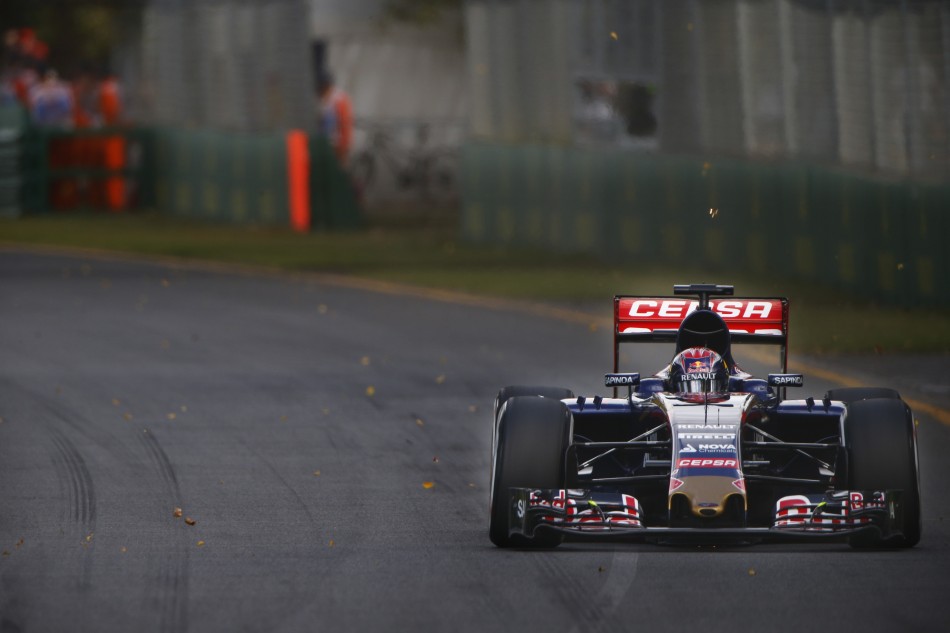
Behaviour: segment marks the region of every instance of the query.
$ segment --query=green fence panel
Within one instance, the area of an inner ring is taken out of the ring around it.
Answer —
[[[562,252],[586,252],[608,259],[679,263],[687,261],[725,272],[738,265],[779,276],[829,284],[872,298],[903,305],[948,305],[950,298],[942,290],[950,277],[950,257],[938,240],[950,233],[950,186],[943,184],[915,185],[796,163],[761,163],[681,156],[638,154],[613,149],[552,146],[505,146],[481,142],[468,144],[463,153],[462,237],[476,242],[516,242],[539,245]]]
[[[356,191],[348,175],[339,165],[332,148],[324,138],[313,135],[308,139],[308,149],[310,160],[310,190],[311,228],[315,230],[338,229],[351,229],[360,226],[363,220]]]
[[[25,148],[25,133],[27,125],[26,111],[16,103],[0,105],[0,217],[18,217],[22,211],[22,195],[24,184],[21,168],[21,162]]]

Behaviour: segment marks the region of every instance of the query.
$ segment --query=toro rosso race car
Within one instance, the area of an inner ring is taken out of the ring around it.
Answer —
[[[604,378],[614,397],[578,396],[563,388],[515,386],[504,387],[495,399],[489,537],[498,547],[555,547],[567,537],[581,539],[627,539],[656,542],[752,543],[769,540],[839,539],[858,547],[912,547],[920,540],[921,518],[916,436],[912,413],[896,391],[886,388],[831,389],[820,399],[786,399],[787,388],[803,387],[803,375],[787,372],[788,302],[786,298],[734,298],[732,285],[675,285],[673,297],[616,296],[614,300],[614,369]],[[674,351],[670,365],[650,377],[618,371],[620,343],[673,342]],[[733,343],[778,345],[782,371],[760,379],[742,371],[733,358]]]

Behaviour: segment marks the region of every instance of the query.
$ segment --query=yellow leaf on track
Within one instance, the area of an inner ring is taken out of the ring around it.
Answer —
[[[371,385],[366,388],[366,395],[370,397],[374,396],[375,392],[376,392],[375,387]]]
[[[184,515],[183,514],[182,508],[178,507],[175,507],[173,512],[173,516],[176,518],[180,518]]]
[[[423,488],[426,489],[430,489],[434,487],[435,483],[431,481],[427,481],[422,483]]]
[[[205,545],[205,541],[204,540],[200,540],[196,542],[197,547],[202,547]]]
[[[196,520],[190,517],[186,517],[185,519],[185,523],[190,526],[192,526],[196,524]]]

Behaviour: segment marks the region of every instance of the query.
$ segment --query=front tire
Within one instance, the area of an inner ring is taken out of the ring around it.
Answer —
[[[507,386],[501,389],[496,398],[494,408],[494,418],[497,425],[498,414],[502,406],[509,398],[521,396],[535,396],[548,398],[559,400],[574,398],[574,393],[570,390],[565,388],[537,386],[514,385],[516,386]]]
[[[563,539],[561,534],[543,531],[530,538],[519,535],[509,535],[510,488],[562,489],[566,480],[565,465],[566,452],[572,438],[572,416],[566,406],[558,400],[528,396],[516,396],[507,399],[501,408],[493,460],[490,511],[490,539],[497,547],[535,547],[548,548],[558,546]]]
[[[848,405],[845,432],[849,462],[849,487],[854,490],[877,490],[902,489],[901,499],[903,520],[899,527],[902,533],[901,537],[881,542],[878,538],[870,540],[864,535],[856,535],[849,540],[853,547],[883,546],[913,547],[919,542],[921,534],[921,515],[916,434],[911,410],[902,400],[885,397],[854,401]]]

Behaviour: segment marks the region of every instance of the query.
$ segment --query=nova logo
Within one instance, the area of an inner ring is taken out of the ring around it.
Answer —
[[[734,453],[738,451],[735,446],[731,444],[699,444],[699,451],[704,452],[730,452]]]
[[[680,449],[680,453],[693,453],[697,452],[697,449],[690,444],[687,444]]]

